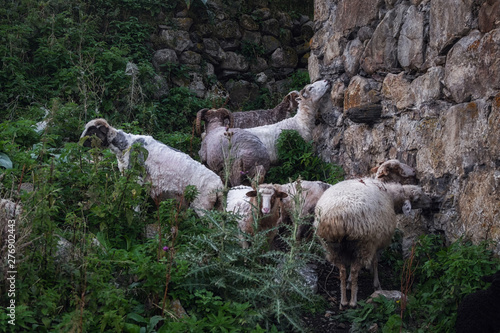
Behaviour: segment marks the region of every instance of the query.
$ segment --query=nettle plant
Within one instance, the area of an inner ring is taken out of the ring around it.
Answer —
[[[296,179],[300,177],[306,180],[320,180],[331,184],[335,184],[343,179],[343,172],[342,168],[336,165],[322,161],[320,157],[315,154],[312,143],[305,141],[296,130],[283,130],[281,133],[277,142],[279,165],[271,168],[266,176],[266,182],[285,184],[291,179]]]
[[[357,309],[350,310],[336,319],[347,320],[353,324],[353,332],[365,332],[376,323],[382,332],[398,332],[402,331],[419,332],[453,332],[455,323],[457,307],[463,297],[479,289],[484,289],[485,283],[481,281],[481,276],[493,274],[500,268],[500,260],[492,254],[491,243],[486,241],[476,245],[469,241],[460,239],[446,247],[440,235],[424,235],[416,242],[408,259],[395,264],[396,270],[401,273],[401,291],[406,294],[407,298],[397,302],[390,301],[380,297],[372,303],[360,301]]]

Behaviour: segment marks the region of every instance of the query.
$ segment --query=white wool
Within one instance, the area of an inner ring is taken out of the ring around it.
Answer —
[[[405,208],[410,209],[410,201],[417,205],[425,206],[430,203],[430,199],[424,194],[420,187],[412,185],[403,185],[396,183],[386,183],[370,178],[345,180],[334,185],[325,191],[317,203],[315,210],[315,220],[314,225],[326,251],[328,260],[333,264],[337,265],[341,271],[341,306],[347,306],[346,291],[346,266],[351,264],[352,288],[350,306],[355,306],[357,301],[357,275],[360,268],[372,265],[374,272],[374,287],[380,288],[377,269],[377,252],[389,245],[397,223],[396,214]]]
[[[117,157],[119,170],[122,172],[128,168],[131,148],[134,143],[138,143],[149,152],[145,164],[148,179],[152,185],[152,197],[162,196],[179,199],[183,196],[186,186],[193,185],[198,189],[199,193],[191,205],[199,215],[203,215],[205,210],[211,210],[221,196],[220,190],[224,187],[220,177],[200,163],[189,156],[156,140],[152,136],[130,134],[113,128],[104,119],[95,119],[87,124],[82,136],[87,136],[87,131],[91,128],[99,128],[103,127],[108,129],[107,136],[108,146]]]
[[[285,119],[275,124],[268,125],[245,129],[256,135],[262,142],[265,146],[269,154],[272,164],[278,161],[276,143],[280,134],[284,130],[295,130],[307,141],[312,141],[312,130],[314,125],[316,114],[318,110],[320,100],[325,94],[331,86],[330,82],[326,80],[322,80],[306,86],[300,93],[298,111],[294,117]]]

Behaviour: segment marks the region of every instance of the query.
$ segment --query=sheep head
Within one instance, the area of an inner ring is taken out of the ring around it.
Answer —
[[[201,134],[201,120],[217,125],[215,126],[224,126],[225,119],[229,119],[229,127],[234,127],[234,121],[232,113],[227,109],[223,108],[215,109],[210,109],[206,108],[198,111],[196,119],[196,130],[198,134]]]
[[[100,119],[95,119],[87,123],[83,132],[81,138],[87,137],[83,144],[84,147],[91,147],[92,143],[91,137],[96,136],[100,141],[102,147],[108,147],[113,139],[116,135],[116,130],[108,124],[108,123],[105,119],[99,118]]]
[[[427,208],[431,208],[432,201],[430,197],[426,194],[424,192],[420,186],[412,185],[402,185],[403,193],[405,199],[401,208],[401,209],[405,215],[408,215],[411,209]]]
[[[306,100],[311,104],[314,105],[320,101],[325,94],[331,87],[331,82],[328,80],[320,80],[312,84],[306,85],[299,93],[299,97],[296,98],[299,104],[300,104]]]
[[[276,205],[276,200],[279,200],[288,196],[285,192],[281,192],[271,185],[260,185],[258,189],[258,194],[256,190],[250,191],[246,193],[246,196],[252,198],[256,198],[259,194],[261,198],[260,203],[260,212],[265,215],[269,214],[275,209]]]
[[[294,90],[295,91],[292,91],[286,95],[282,103],[283,103],[288,106],[288,109],[291,110],[296,110],[298,107],[298,103],[297,99],[300,97],[300,93],[298,91]]]
[[[383,163],[379,166],[371,169],[371,173],[375,173],[375,178],[385,183],[392,182],[396,182],[402,184],[416,184],[416,174],[415,169],[397,160],[393,159],[394,160],[389,160]]]

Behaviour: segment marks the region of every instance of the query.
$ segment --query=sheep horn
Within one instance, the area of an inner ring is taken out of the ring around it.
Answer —
[[[228,118],[229,120],[229,128],[232,128],[234,125],[234,117],[231,111],[227,110],[229,109],[222,108],[221,110],[225,116],[225,118]]]
[[[196,119],[196,130],[198,135],[202,134],[201,133],[201,121],[205,114],[209,109],[207,108],[205,108],[198,111]]]

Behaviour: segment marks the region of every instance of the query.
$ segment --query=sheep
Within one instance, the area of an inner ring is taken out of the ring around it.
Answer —
[[[304,140],[308,141],[312,141],[312,131],[314,126],[316,114],[319,108],[321,99],[331,87],[331,82],[327,80],[322,80],[306,86],[299,92],[298,103],[298,111],[294,117],[285,119],[277,123],[258,127],[248,128],[246,130],[256,135],[265,145],[271,160],[271,164],[276,164],[278,160],[276,143],[282,130],[297,130]]]
[[[234,120],[233,127],[238,128],[249,128],[272,124],[273,124],[290,117],[292,113],[296,110],[298,106],[297,97],[299,97],[299,92],[294,90],[287,94],[281,103],[272,109],[255,110],[238,112],[233,113]]]
[[[277,233],[277,226],[280,219],[281,199],[287,197],[287,194],[278,190],[275,185],[269,184],[259,184],[257,191],[248,186],[239,186],[231,188],[228,193],[226,211],[234,213],[238,215],[238,227],[244,233],[254,235],[254,219],[258,220],[258,231],[273,229],[267,234],[270,247],[273,240]],[[243,248],[249,248],[249,243],[242,238],[241,244]]]
[[[230,130],[224,126],[224,120],[229,119],[231,124],[233,119],[230,111],[221,107],[220,109],[202,109],[197,113],[196,124],[197,133],[201,132],[201,120],[205,120],[206,134],[202,141],[201,148],[199,151],[201,162],[205,164],[224,180],[225,172],[229,171],[229,181],[231,186],[236,186],[249,183],[248,179],[252,179],[256,178],[257,183],[263,182],[265,174],[270,168],[270,160],[269,155],[265,147],[258,137],[242,129],[236,128]],[[226,170],[230,166],[230,170]]]
[[[396,227],[396,214],[402,213],[409,214],[412,208],[427,208],[430,204],[430,199],[418,185],[403,185],[395,183],[386,183],[369,178],[347,180],[337,183],[324,192],[316,205],[314,226],[324,248],[329,262],[339,267],[341,284],[341,308],[348,306],[355,307],[357,303],[358,273],[361,268],[372,266],[374,277],[373,285],[376,289],[380,289],[380,283],[378,277],[378,265],[377,252],[382,250],[389,245]],[[346,293],[346,265],[351,265],[350,271],[351,287],[351,299],[348,304]]]
[[[199,193],[190,206],[200,215],[204,215],[204,211],[212,209],[221,202],[222,196],[220,190],[224,187],[219,176],[191,157],[156,140],[152,136],[130,134],[114,128],[104,119],[95,119],[87,123],[81,137],[85,139],[84,146],[91,147],[91,137],[95,135],[100,141],[102,147],[110,148],[117,158],[119,170],[123,173],[129,167],[130,151],[133,144],[139,144],[149,152],[145,163],[147,178],[152,184],[151,197],[161,199],[174,198],[183,203],[183,194],[187,185],[195,185]]]
[[[457,333],[468,333],[472,332],[491,333],[496,333],[500,332],[500,270],[494,274],[487,276],[483,276],[482,280],[491,284],[487,289],[478,291],[468,295],[463,299],[459,306],[457,311],[456,330]]]
[[[298,217],[303,220],[299,226],[297,232],[297,240],[301,240],[309,236],[309,232],[313,222],[314,212],[317,202],[322,195],[331,185],[321,181],[309,181],[300,179],[294,182],[281,185],[276,185],[278,190],[288,194],[288,196],[282,199],[281,223],[286,224],[292,224],[292,216],[298,213]],[[296,212],[299,208],[301,210]]]
[[[415,169],[406,164],[402,163],[396,159],[392,159],[384,162],[379,167],[375,167],[370,170],[373,175],[374,173],[374,178],[380,180],[385,183],[390,182],[396,182],[402,184],[411,184],[415,185],[417,182]]]

